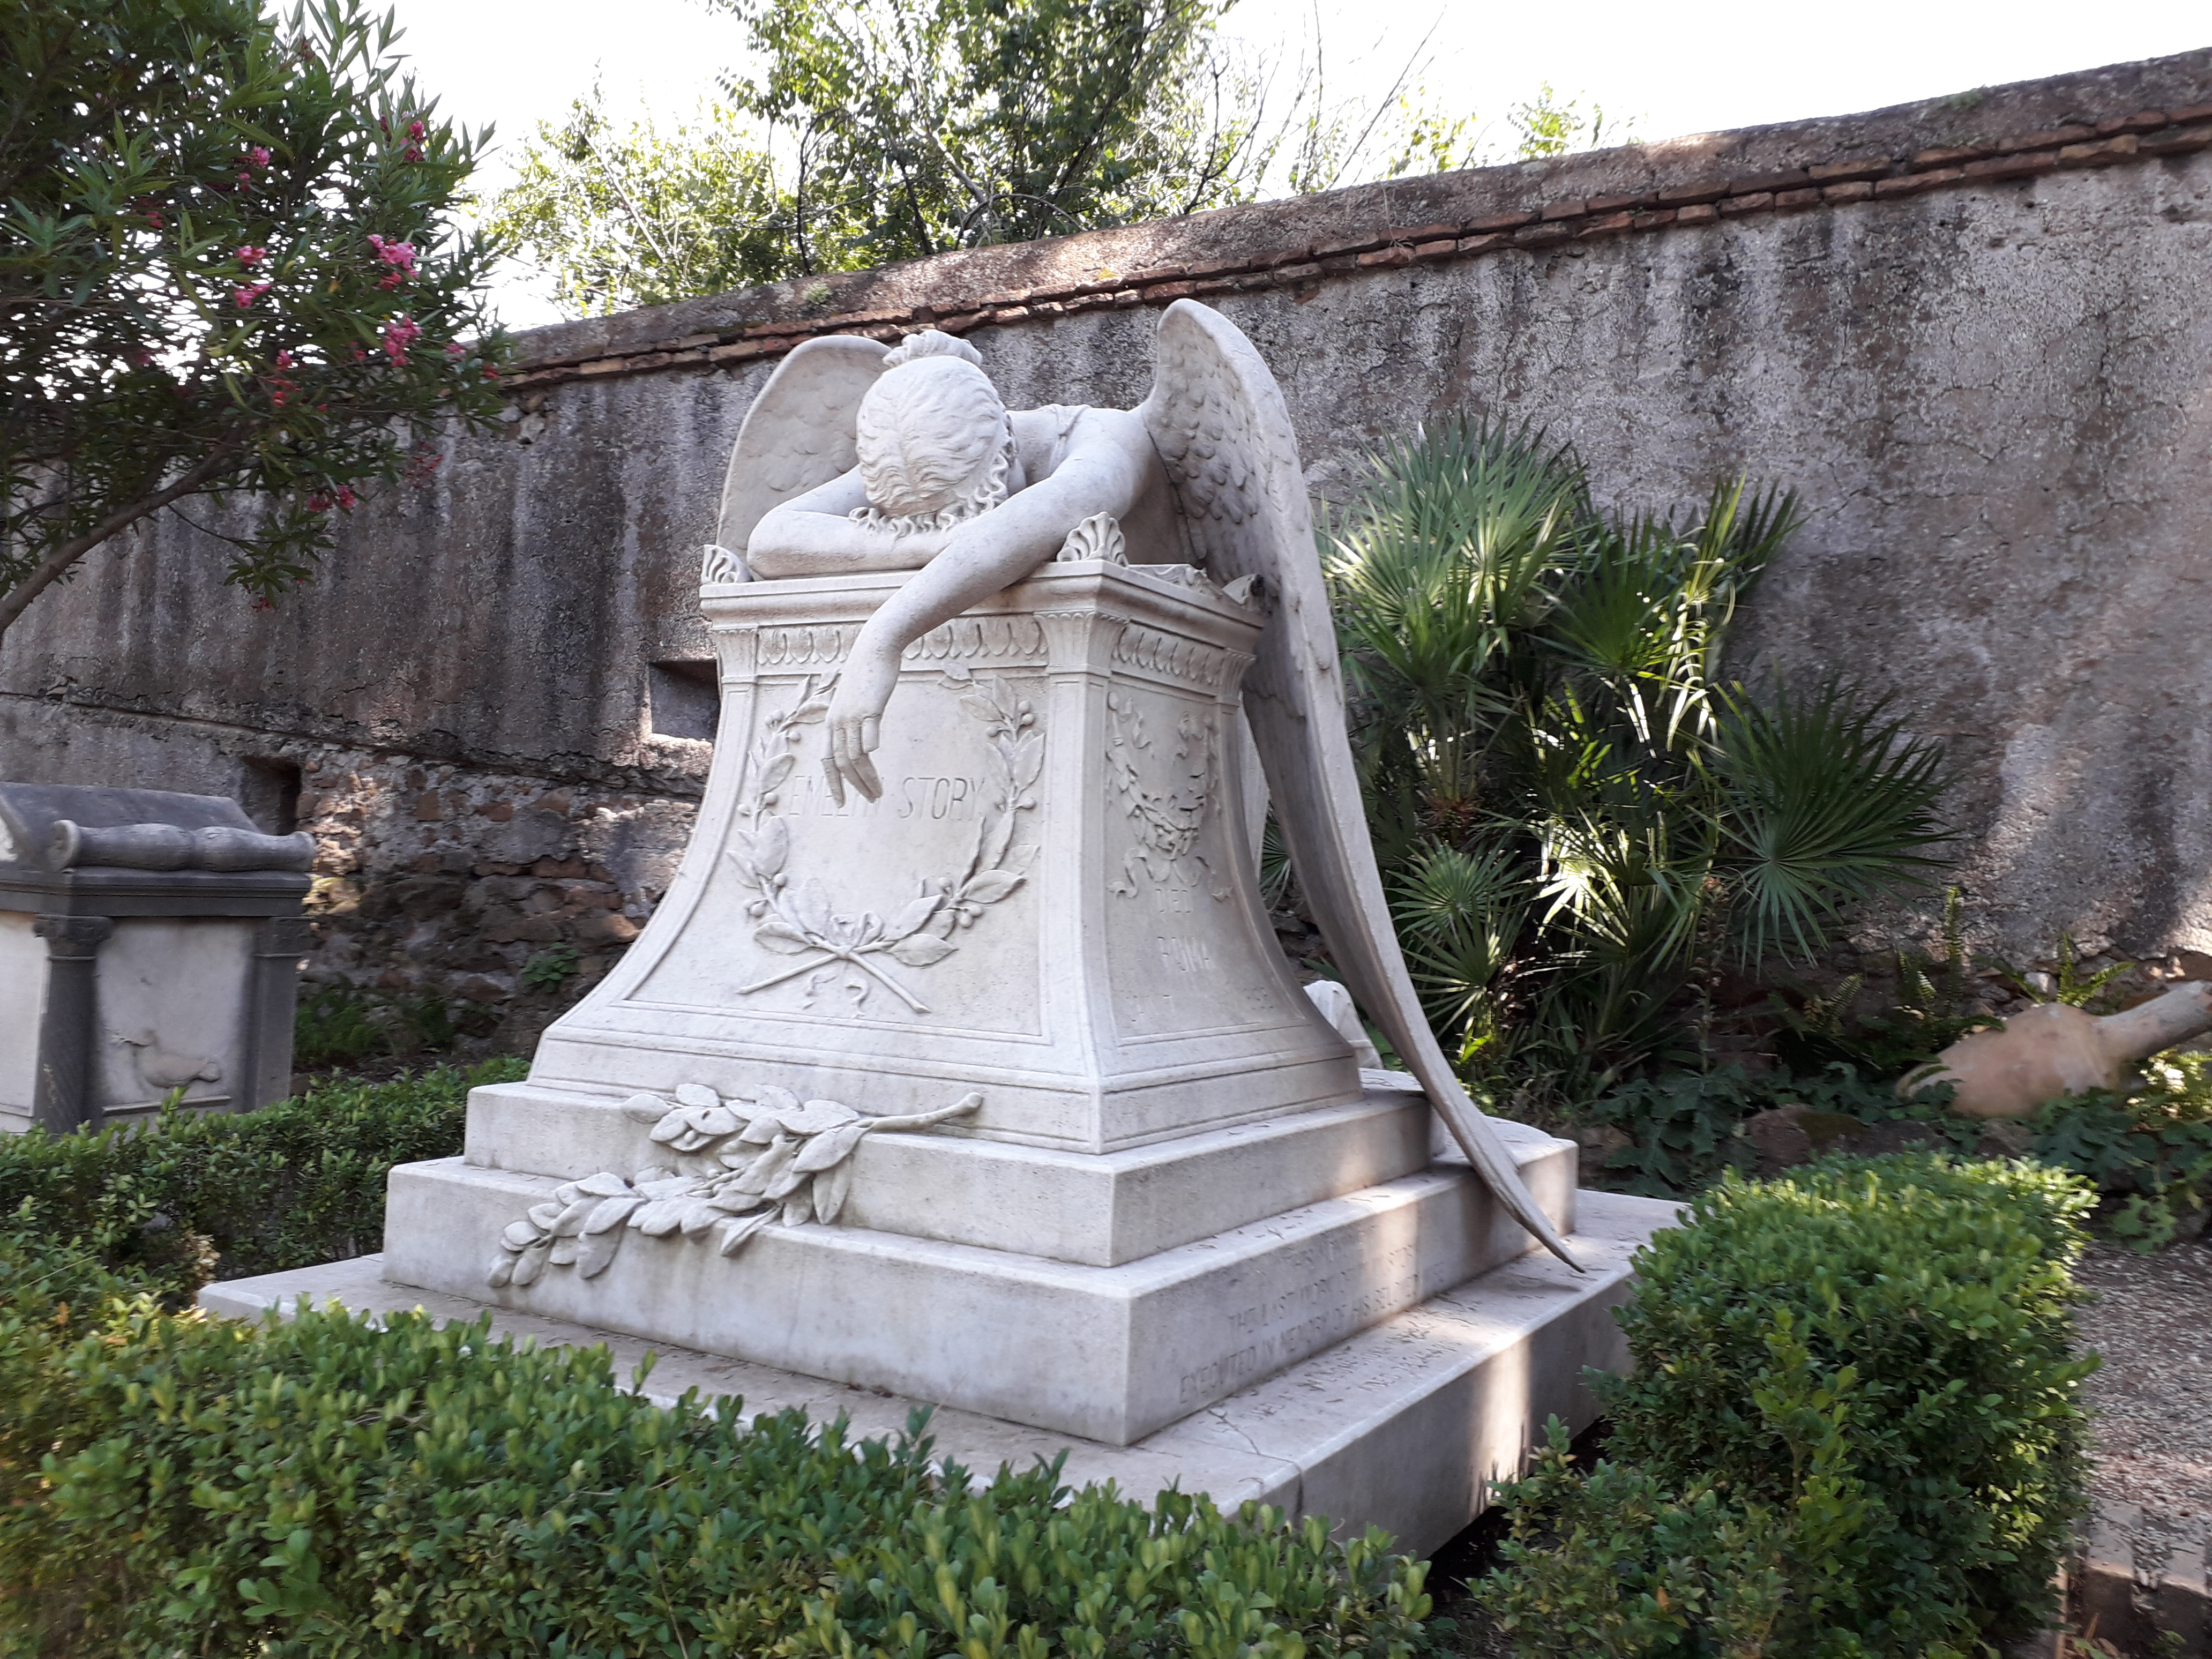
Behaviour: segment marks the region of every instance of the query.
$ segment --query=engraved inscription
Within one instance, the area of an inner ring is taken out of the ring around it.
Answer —
[[[1194,1407],[1245,1379],[1269,1374],[1422,1299],[1424,1275],[1418,1247],[1407,1243],[1373,1252],[1349,1240],[1314,1245],[1301,1254],[1306,1266],[1322,1270],[1266,1301],[1248,1304],[1225,1315],[1226,1340],[1222,1355],[1180,1376],[1179,1399]]]
[[[904,820],[924,819],[937,822],[974,823],[988,799],[984,780],[977,776],[908,775],[888,786],[883,798],[872,801],[852,790],[842,805],[831,797],[825,777],[810,771],[786,789],[795,790],[799,799],[789,810],[796,815],[872,820],[880,817]]]
[[[1156,936],[1156,945],[1164,964],[1174,971],[1183,974],[1210,973],[1215,966],[1206,941],[1194,937],[1164,935]]]

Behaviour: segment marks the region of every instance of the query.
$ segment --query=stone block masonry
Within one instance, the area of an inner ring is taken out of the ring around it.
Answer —
[[[1847,675],[1893,692],[1915,729],[1944,738],[1960,775],[1952,802],[1976,943],[2022,960],[2070,930],[2087,951],[2212,950],[2212,660],[2211,500],[2212,52],[2197,52],[1881,111],[1386,184],[685,301],[528,334],[502,435],[452,441],[434,479],[358,509],[337,557],[277,612],[258,613],[220,580],[222,548],[173,520],[96,555],[84,579],[40,600],[0,647],[0,775],[248,794],[266,829],[293,814],[323,841],[318,964],[349,977],[511,1001],[514,980],[534,952],[572,944],[593,975],[665,886],[705,772],[695,583],[737,425],[783,350],[823,331],[894,335],[927,323],[967,335],[1012,404],[1144,397],[1158,310],[1182,295],[1201,296],[1251,335],[1281,380],[1316,494],[1340,500],[1374,443],[1455,411],[1532,422],[1575,445],[1611,499],[1686,508],[1737,471],[1798,489],[1809,521],[1743,615],[1740,671]]]

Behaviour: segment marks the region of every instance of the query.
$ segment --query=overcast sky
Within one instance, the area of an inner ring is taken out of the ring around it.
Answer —
[[[1430,94],[1505,133],[1505,111],[1547,80],[1562,97],[1581,95],[1649,139],[1871,108],[1984,86],[2212,46],[2212,10],[2200,0],[2131,0],[2127,5],[2011,0],[1864,0],[1844,7],[1778,5],[1771,0],[1576,0],[1572,4],[1494,6],[1435,0],[1238,0],[1224,33],[1297,52],[1317,31],[1327,52],[1332,95],[1384,91],[1428,34]],[[683,117],[714,90],[714,74],[741,58],[740,25],[690,0],[392,0],[421,82],[447,113],[470,125],[495,123],[501,151],[512,151],[541,120],[556,120],[599,76],[617,107]],[[556,319],[520,271],[500,295],[504,319],[520,328]],[[507,171],[496,152],[478,184],[496,190]]]

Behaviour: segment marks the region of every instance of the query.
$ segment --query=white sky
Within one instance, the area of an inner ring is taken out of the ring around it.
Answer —
[[[1576,0],[1571,4],[1484,7],[1459,0],[1238,0],[1224,33],[1282,49],[1293,60],[1317,27],[1328,58],[1331,95],[1383,92],[1433,25],[1426,88],[1455,113],[1472,109],[1503,138],[1506,109],[1547,80],[1562,97],[1582,94],[1648,139],[1863,110],[1969,88],[2212,46],[2212,12],[2199,0],[2141,0],[2098,6],[2034,0],[1865,0],[1843,8],[1780,5],[1771,0]],[[742,26],[690,0],[391,0],[421,83],[447,114],[471,125],[495,123],[500,152],[512,152],[541,120],[556,120],[599,76],[616,109],[682,118],[714,90],[714,74],[740,58]],[[522,328],[556,319],[555,311],[520,270],[499,295],[504,320]],[[477,178],[488,192],[504,182],[508,168],[497,151]]]

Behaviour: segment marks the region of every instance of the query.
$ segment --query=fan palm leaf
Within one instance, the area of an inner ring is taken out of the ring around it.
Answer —
[[[1934,851],[1953,837],[1936,811],[1948,781],[1940,747],[1910,733],[1903,719],[1889,716],[1890,699],[1868,699],[1841,681],[1830,679],[1807,697],[1780,691],[1765,704],[1734,691],[1720,713],[1711,766],[1718,790],[1717,826],[1722,837],[1740,952],[1751,960],[1773,951],[1810,957],[1829,939],[1834,921],[1848,907],[1887,889],[1922,884],[1944,862]]]

